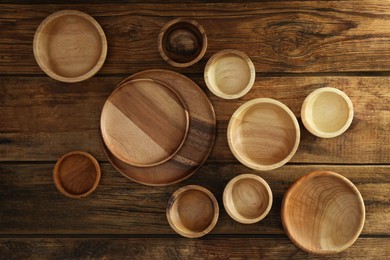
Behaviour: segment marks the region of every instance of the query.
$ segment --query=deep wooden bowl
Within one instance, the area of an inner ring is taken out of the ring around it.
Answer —
[[[218,220],[219,212],[219,208],[217,200],[211,192],[203,187],[195,185],[189,185],[184,187],[183,187],[174,192],[169,201],[166,211],[167,220],[174,231],[185,237],[192,238],[197,238],[208,234],[215,226]]]
[[[178,67],[187,67],[192,65],[199,61],[205,54],[207,47],[207,37],[205,32],[201,25],[194,20],[186,18],[179,18],[169,22],[162,27],[158,37],[158,50],[163,59],[173,66]]]
[[[254,65],[248,56],[241,51],[228,49],[229,50],[223,50],[213,55],[209,60],[206,65],[204,73],[204,78],[207,86],[210,90],[213,93],[217,96],[226,99],[235,99],[244,96],[253,86],[256,76]]]
[[[79,151],[74,151],[64,155],[56,162],[53,172],[54,183],[57,189],[64,195],[71,198],[80,198],[85,197],[92,193],[98,186],[101,176],[101,172],[100,167],[96,159],[91,155],[85,152]]]
[[[345,132],[351,124],[354,112],[352,103],[348,96],[345,93],[338,89],[330,87],[324,87],[314,91],[306,97],[301,109],[301,118],[306,129],[313,134],[319,137],[326,138],[330,138],[338,136]]]
[[[166,84],[152,79],[135,79],[121,84],[108,98],[104,105],[101,116],[101,128],[102,138],[106,146],[115,157],[124,162],[130,165],[140,167],[149,167],[161,164],[167,161],[177,153],[185,142],[189,127],[189,116],[187,107],[182,99],[175,90]]]
[[[365,208],[363,198],[353,183],[343,176],[334,172],[320,171],[316,171],[302,177],[295,183],[291,187],[285,195],[282,205],[282,214],[281,212],[283,226],[291,240],[300,248],[310,253],[323,254],[329,254],[341,252],[349,247],[355,242],[362,230],[365,220]]]
[[[228,127],[227,134],[228,143],[231,150],[235,157],[242,163],[248,167],[257,170],[271,170],[280,167],[289,161],[295,153],[298,147],[300,140],[300,129],[296,118],[292,112],[287,106],[276,100],[267,98],[259,98],[247,102],[240,106],[231,117]]]
[[[52,14],[45,19],[40,25],[36,31],[33,43],[33,48],[35,59],[42,70],[48,75],[54,79],[64,82],[77,82],[85,80],[91,77],[99,71],[105,60],[107,53],[107,41],[103,30],[94,18],[82,12],[73,10],[64,10]]]
[[[223,195],[223,203],[226,210],[230,217],[239,222],[245,224],[252,224],[260,221],[268,214],[272,206],[273,198],[272,192],[269,186],[265,180],[258,176],[253,174],[242,174],[232,179],[225,187]]]

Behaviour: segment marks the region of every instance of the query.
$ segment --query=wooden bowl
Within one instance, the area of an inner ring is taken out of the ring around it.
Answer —
[[[179,18],[169,22],[162,27],[158,37],[158,49],[160,54],[164,60],[173,66],[178,67],[187,67],[192,65],[199,61],[205,54],[207,47],[207,37],[205,32],[201,25],[198,24],[195,20],[184,18]]]
[[[85,80],[91,77],[99,71],[105,60],[107,52],[107,41],[104,32],[96,20],[87,14],[79,11],[69,10],[64,10],[52,14],[45,19],[40,25],[36,31],[33,43],[33,49],[35,58],[38,64],[43,71],[52,78],[64,82],[77,82]]]
[[[340,135],[348,129],[352,121],[354,112],[352,102],[346,94],[340,90],[330,87],[325,87],[316,90],[307,96],[301,108],[301,116],[303,123],[307,130],[318,137],[327,138],[335,137]]]
[[[295,183],[291,187],[285,195],[282,205],[282,214],[281,212],[283,226],[291,240],[300,248],[310,253],[323,254],[337,253],[346,249],[354,243],[363,229],[365,218],[365,208],[363,198],[353,183],[343,176],[333,172],[321,171],[316,171],[302,177]]]
[[[217,96],[226,99],[235,99],[244,96],[253,86],[256,76],[254,65],[248,56],[241,51],[228,49],[229,50],[223,50],[213,55],[209,60],[206,65],[204,73],[204,78],[207,86],[210,90],[213,93]]]
[[[208,234],[215,226],[218,220],[219,212],[219,207],[216,199],[211,192],[203,187],[195,185],[189,185],[184,187],[183,187],[174,192],[169,201],[166,211],[167,220],[174,231],[185,237],[192,238],[197,238]]]
[[[159,81],[150,79],[135,79],[123,83],[110,95],[104,105],[101,116],[101,126],[102,138],[106,146],[115,157],[124,162],[130,165],[140,167],[149,167],[161,164],[172,158],[180,149],[185,142],[189,127],[189,116],[187,107],[181,97],[168,85]]]
[[[239,222],[245,224],[250,224],[258,222],[264,218],[269,212],[271,208],[273,200],[272,192],[269,186],[265,180],[258,176],[253,174],[242,174],[232,179],[227,185],[224,190],[223,197],[223,203],[226,210],[230,217]]]
[[[240,106],[231,117],[228,127],[227,134],[228,143],[231,150],[235,157],[242,163],[248,167],[257,170],[271,170],[280,167],[289,161],[295,153],[298,147],[300,140],[300,132],[299,125],[295,116],[287,106],[276,100],[267,98],[259,98],[247,102]]]
[[[64,195],[71,198],[80,198],[85,197],[92,193],[98,186],[101,176],[101,172],[100,167],[96,159],[91,155],[85,152],[79,151],[74,151],[64,155],[56,162],[53,172],[54,183],[57,189]]]

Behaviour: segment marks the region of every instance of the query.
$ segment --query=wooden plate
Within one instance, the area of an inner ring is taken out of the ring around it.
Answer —
[[[334,172],[320,171],[316,171],[302,177],[294,183],[285,195],[282,205],[282,222],[285,230],[292,241],[300,248],[310,253],[323,254],[337,253],[346,249],[354,243],[360,234],[363,228],[365,219],[365,208],[363,199],[360,193],[353,183],[343,176]]]
[[[131,165],[141,167],[148,167],[158,165],[172,158],[184,143],[189,127],[189,115],[185,104],[181,97],[171,88],[166,84],[150,79],[134,79],[136,80],[127,81],[120,85],[108,98],[103,108],[101,116],[101,130],[103,140],[106,146],[115,157],[124,162]]]
[[[78,82],[90,78],[100,70],[105,60],[107,52],[107,41],[104,32],[96,20],[89,15],[79,11],[71,10],[64,10],[52,14],[45,19],[40,25],[37,30],[34,37],[33,46],[34,55],[37,62],[41,69],[48,75],[54,79],[64,82]]]
[[[142,184],[154,186],[163,186],[179,182],[189,177],[196,172],[208,157],[214,143],[216,127],[215,113],[211,103],[202,90],[193,81],[181,74],[167,70],[156,69],[154,70],[148,70],[137,73],[124,80],[121,84],[125,84],[127,81],[139,78],[149,78],[167,84],[181,96],[187,106],[189,113],[190,126],[186,140],[181,149],[169,160],[159,165],[146,168],[134,167],[122,162],[113,156],[108,149],[104,147],[107,156],[112,165],[127,178]]]

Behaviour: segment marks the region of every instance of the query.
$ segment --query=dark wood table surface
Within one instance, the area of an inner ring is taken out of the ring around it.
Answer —
[[[239,3],[212,3],[208,1],[152,1],[113,1],[113,3],[94,1],[60,3],[56,1],[0,1],[0,258],[8,259],[37,258],[179,259],[207,259],[243,258],[248,259],[323,258],[300,251],[287,237],[281,224],[280,211],[282,198],[289,186],[301,176],[315,170],[328,170],[337,172],[349,178],[361,192],[366,206],[366,221],[360,238],[348,250],[328,258],[384,259],[389,257],[390,245],[390,2],[382,0],[332,1],[243,1]],[[99,124],[100,114],[104,101],[121,80],[136,72],[152,68],[169,69],[180,72],[194,80],[207,94],[215,109],[217,120],[216,142],[209,158],[198,172],[186,181],[166,187],[149,187],[135,183],[125,178],[108,163],[100,143]],[[68,84],[53,80],[40,70],[33,57],[32,44],[35,31],[42,20],[49,14],[62,9],[76,9],[92,15],[101,25],[106,34],[109,48],[105,64],[96,76],[83,82]],[[257,97],[275,98],[286,104],[298,118],[301,128],[301,142],[296,154],[288,164],[273,171],[257,172],[243,166],[234,158],[227,145],[226,130],[229,117],[244,102]],[[199,184],[216,194],[221,210],[219,220],[211,234],[199,239],[187,239],[175,234],[167,223],[165,209],[170,196],[176,189],[188,184]],[[300,117],[300,108],[304,99],[311,91],[324,86],[336,87],[347,93],[354,104],[355,114],[352,124],[345,134],[331,139],[316,138],[304,129]],[[227,48],[238,49],[248,54],[256,67],[257,77],[253,89],[241,99],[229,101],[218,98],[209,92],[203,80],[203,69],[209,57],[218,51]],[[208,36],[209,46],[204,58],[194,66],[184,69],[173,68],[161,59],[157,49],[157,36],[161,27],[175,17],[192,17],[202,24]],[[256,173],[270,184],[274,194],[274,203],[270,213],[263,221],[252,225],[239,224],[231,219],[223,209],[222,194],[224,186],[235,176],[244,173]],[[87,198],[76,200],[61,195],[54,186],[52,172],[56,160],[63,154],[75,150],[87,151],[97,158],[102,168],[102,180],[96,191]]]

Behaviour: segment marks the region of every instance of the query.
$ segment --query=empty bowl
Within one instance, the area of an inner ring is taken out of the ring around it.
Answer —
[[[203,236],[211,231],[215,226],[218,220],[219,213],[219,209],[217,201],[213,194],[208,190],[203,187],[195,185],[189,185],[184,187],[183,187],[174,192],[169,201],[166,212],[168,222],[174,231],[185,237],[191,238],[195,238]]]
[[[363,199],[360,193],[353,183],[343,176],[334,172],[322,171],[316,171],[302,177],[292,185],[285,195],[282,205],[282,222],[287,234],[296,246],[310,253],[323,254],[337,253],[346,249],[354,243],[363,229],[365,218],[365,208]]]
[[[223,50],[213,55],[207,62],[204,73],[204,78],[207,86],[212,93],[219,97],[226,99],[235,99],[244,96],[253,86],[256,76],[254,65],[248,56],[241,51],[228,49],[229,50]]]
[[[306,97],[301,109],[301,118],[306,129],[313,134],[319,137],[326,138],[330,138],[338,136],[345,132],[351,124],[353,117],[353,106],[351,101],[345,93],[338,89],[330,87],[324,87],[314,91]]]
[[[162,27],[158,37],[158,49],[160,54],[164,60],[173,66],[178,67],[187,67],[192,65],[199,61],[205,54],[207,47],[207,37],[205,32],[201,25],[194,20],[185,18],[179,18],[169,22]]]
[[[89,15],[79,11],[71,10],[64,10],[52,14],[45,19],[40,25],[36,31],[33,43],[33,49],[35,58],[40,68],[48,75],[54,79],[64,82],[78,82],[90,78],[100,70],[105,60],[107,52],[107,41],[104,32],[96,20]]]
[[[259,98],[247,102],[240,106],[233,114],[229,122],[227,133],[227,138],[230,149],[235,157],[242,163],[248,167],[257,170],[271,170],[280,167],[289,161],[295,153],[298,147],[300,140],[300,132],[299,125],[296,118],[290,109],[285,105],[277,100],[266,98]]]
[[[64,195],[71,198],[80,198],[85,197],[92,193],[98,186],[101,176],[101,172],[100,167],[96,159],[88,153],[80,151],[74,151],[64,155],[59,159],[55,165],[53,173],[54,182],[57,189]]]
[[[239,222],[245,224],[250,224],[258,222],[264,218],[269,212],[271,208],[273,200],[272,192],[269,186],[265,180],[258,176],[253,174],[242,174],[232,179],[227,185],[224,190],[223,197],[223,202],[225,209],[231,218]]]

